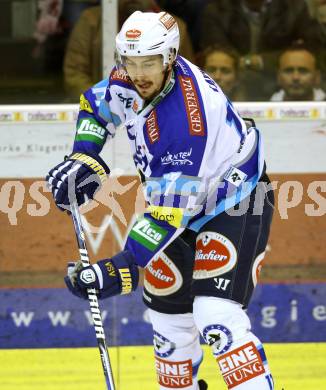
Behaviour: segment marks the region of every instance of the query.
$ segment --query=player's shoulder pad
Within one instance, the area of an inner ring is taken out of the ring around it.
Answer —
[[[115,66],[112,70],[110,75],[109,78],[109,86],[116,85],[131,89],[134,89],[134,86],[127,72],[122,68],[118,68]]]

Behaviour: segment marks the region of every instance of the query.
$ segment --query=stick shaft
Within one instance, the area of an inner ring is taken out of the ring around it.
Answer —
[[[108,390],[115,390],[115,388],[111,366],[105,336],[102,319],[97,296],[95,289],[89,288],[87,291],[93,323],[101,359],[106,385]],[[84,267],[90,266],[90,263],[86,243],[85,236],[78,207],[76,203],[71,204],[71,210],[74,227],[81,260]]]

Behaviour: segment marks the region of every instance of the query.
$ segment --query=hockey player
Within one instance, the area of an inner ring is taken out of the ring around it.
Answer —
[[[128,293],[137,288],[139,266],[145,268],[144,302],[148,306],[153,327],[157,376],[160,389],[181,388],[187,390],[203,389],[207,386],[196,378],[203,357],[199,339],[199,332],[210,346],[228,388],[243,390],[262,390],[273,389],[273,383],[262,344],[250,330],[250,321],[245,311],[253,291],[267,242],[273,209],[273,192],[268,190],[269,179],[266,174],[260,135],[253,122],[246,123],[238,114],[216,83],[206,74],[190,62],[178,55],[179,35],[177,23],[168,13],[144,13],[137,11],[126,20],[116,38],[119,65],[113,69],[108,79],[102,81],[81,95],[73,153],[49,172],[47,179],[58,207],[67,210],[73,197],[80,205],[88,198],[92,198],[110,171],[99,155],[106,140],[113,137],[117,128],[124,128],[129,138],[136,167],[140,174],[148,207],[131,229],[123,251],[86,268],[77,263],[64,280],[73,294],[86,298],[86,288],[97,288],[99,298]]]

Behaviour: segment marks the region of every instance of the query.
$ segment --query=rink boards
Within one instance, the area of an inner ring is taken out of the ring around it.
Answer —
[[[64,289],[2,289],[0,293],[1,306],[0,311],[0,348],[42,348],[65,347],[85,347],[96,346],[96,341],[90,315],[88,302],[74,297]],[[254,333],[264,342],[320,342],[326,340],[326,312],[325,308],[326,284],[264,284],[257,286],[248,311]],[[148,320],[148,312],[142,301],[140,288],[134,293],[128,296],[122,296],[102,301],[101,306],[105,329],[110,345],[118,346],[147,345],[152,344],[152,328]]]

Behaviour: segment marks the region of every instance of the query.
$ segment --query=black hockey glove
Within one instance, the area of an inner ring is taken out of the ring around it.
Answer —
[[[110,173],[110,170],[102,159],[96,154],[89,155],[77,152],[70,155],[61,163],[51,169],[46,177],[49,187],[52,191],[53,196],[56,204],[62,211],[69,210],[70,204],[76,201],[79,206],[86,202],[89,199],[93,199],[95,193],[98,191],[102,184],[106,179],[106,175]]]
[[[87,288],[95,288],[98,293],[98,298],[101,299],[121,294],[128,294],[137,288],[139,277],[138,267],[134,262],[134,258],[129,251],[123,251],[111,258],[102,260],[93,265],[83,267],[81,261],[68,263],[67,275],[64,279],[69,290],[75,295],[83,299],[87,299]]]

